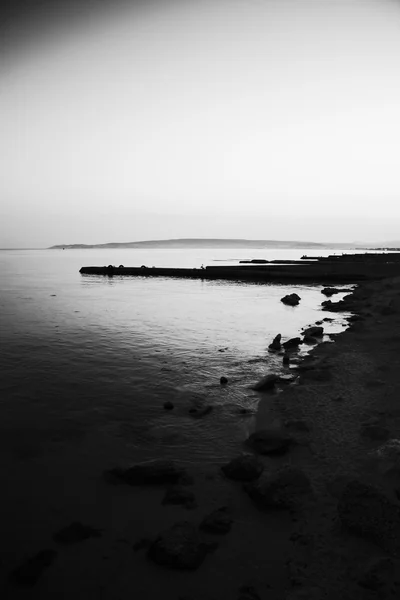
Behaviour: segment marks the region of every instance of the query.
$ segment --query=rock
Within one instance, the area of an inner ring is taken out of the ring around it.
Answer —
[[[249,585],[244,585],[239,588],[239,595],[238,600],[262,600],[254,587]]]
[[[202,542],[200,538],[199,533],[195,525],[189,522],[186,521],[177,523],[167,530],[161,533],[151,545],[148,551],[148,555],[151,560],[157,564],[176,569],[191,570],[196,569],[201,565],[208,553],[214,550],[219,545],[215,543],[211,544]]]
[[[322,288],[321,293],[329,297],[335,294],[340,292],[340,290],[331,287],[327,287],[323,289]]]
[[[285,465],[272,475],[265,473],[255,482],[244,484],[244,488],[256,505],[262,508],[293,509],[298,508],[303,505],[306,498],[310,497],[312,490],[311,484],[307,475],[300,469],[291,465]]]
[[[396,554],[400,552],[400,507],[389,500],[383,492],[371,485],[354,480],[346,485],[338,503],[338,513],[344,527],[353,532],[373,542],[385,551]]]
[[[269,374],[265,376],[251,388],[254,390],[257,391],[265,391],[273,389],[275,385],[279,380],[279,376],[275,374]]]
[[[56,551],[52,549],[45,549],[29,559],[20,566],[10,573],[10,580],[18,584],[26,586],[33,586],[39,579],[45,569],[51,566],[57,555]]]
[[[321,303],[322,309],[322,310],[326,311],[335,312],[349,311],[350,312],[354,308],[354,304],[350,301],[345,299],[342,300],[334,303],[330,300],[325,301]]]
[[[169,410],[170,410],[174,409],[174,405],[171,401],[168,401],[164,402],[164,409]]]
[[[315,338],[311,336],[304,336],[303,341],[304,344],[310,345],[314,345],[318,343],[318,340]]]
[[[282,454],[286,452],[294,440],[282,429],[269,428],[271,429],[267,429],[259,430],[250,435],[246,442],[246,444],[259,454],[263,455],[274,454]]]
[[[367,437],[375,441],[385,441],[389,439],[390,435],[389,430],[385,427],[378,424],[370,423],[366,423],[361,425],[360,433],[363,437]]]
[[[224,376],[223,375],[220,379],[220,384],[223,385],[227,384],[228,383],[228,379]]]
[[[275,351],[279,351],[281,348],[281,334],[278,334],[274,339],[272,343],[270,344],[268,348],[271,350]]]
[[[181,482],[186,479],[186,473],[184,468],[177,466],[172,460],[157,459],[136,464],[127,469],[115,468],[105,472],[105,476],[110,483],[125,483],[131,485],[154,484],[165,484]]]
[[[286,420],[285,423],[285,427],[295,430],[295,431],[308,432],[310,431],[310,428],[306,421],[297,419],[292,419],[290,420]]]
[[[213,406],[211,405],[204,405],[206,406],[198,407],[192,407],[189,409],[189,413],[194,417],[196,418],[200,418],[207,415],[208,414],[213,410]]]
[[[222,507],[207,515],[200,524],[200,529],[208,533],[219,534],[225,534],[229,532],[232,526],[233,521],[227,508],[228,507]]]
[[[296,348],[302,343],[302,341],[300,337],[296,337],[288,340],[282,344],[286,351],[287,350],[288,350]]]
[[[286,366],[290,364],[290,356],[286,354],[284,354],[282,359],[283,365],[287,365]]]
[[[256,456],[245,454],[243,454],[235,458],[226,465],[222,466],[221,469],[225,476],[230,479],[237,481],[252,481],[258,478],[261,474],[264,468],[263,464]]]
[[[182,505],[189,509],[197,508],[197,504],[195,498],[194,493],[187,489],[186,487],[177,485],[179,486],[172,486],[168,488],[162,502],[163,505]]]
[[[294,306],[298,305],[301,299],[296,293],[292,293],[292,294],[287,295],[282,298],[281,297],[281,302],[282,302],[287,305]]]
[[[287,373],[289,374],[284,374],[279,376],[279,383],[284,383],[286,384],[294,382],[297,378],[297,375],[293,373]]]
[[[324,332],[324,330],[322,326],[313,326],[308,328],[303,331],[303,335],[306,337],[322,337]]]
[[[360,576],[358,583],[361,587],[377,592],[390,588],[395,576],[395,565],[393,560],[389,557],[380,556],[382,557],[376,557],[369,560]]]
[[[68,544],[80,542],[93,537],[101,537],[101,531],[85,525],[79,522],[73,522],[68,526],[62,529],[58,532],[53,535],[53,540],[58,543],[63,544]]]

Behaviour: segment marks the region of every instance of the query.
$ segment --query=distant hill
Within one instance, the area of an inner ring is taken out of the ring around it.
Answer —
[[[136,249],[167,248],[224,248],[228,249],[243,248],[280,248],[284,249],[299,248],[308,248],[351,247],[351,244],[335,244],[298,241],[264,240],[230,239],[182,238],[180,239],[158,240],[152,240],[136,242],[96,244],[91,245],[83,244],[64,244],[52,246],[50,249],[91,249],[95,248],[112,249],[131,248]]]

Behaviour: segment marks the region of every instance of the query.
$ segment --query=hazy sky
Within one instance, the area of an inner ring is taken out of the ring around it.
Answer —
[[[2,16],[0,82],[0,246],[47,246],[58,243],[97,243],[178,237],[234,237],[336,241],[400,239],[400,2],[389,0],[191,0],[132,2],[82,1],[16,2]]]

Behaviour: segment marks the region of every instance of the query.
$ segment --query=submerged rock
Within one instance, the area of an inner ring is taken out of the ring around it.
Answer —
[[[389,500],[383,492],[374,486],[354,480],[346,485],[338,503],[338,513],[342,523],[348,530],[361,536],[375,543],[385,551],[398,555],[400,550],[400,507]]]
[[[53,535],[53,539],[58,543],[63,544],[68,544],[80,542],[93,537],[101,537],[101,531],[90,526],[86,526],[79,522],[72,522],[69,526],[65,527],[58,532]]]
[[[287,305],[294,306],[298,305],[301,299],[299,295],[295,293],[292,293],[281,298],[281,302],[282,302]]]
[[[156,484],[163,484],[183,482],[187,479],[186,471],[183,467],[177,466],[172,460],[157,459],[136,464],[126,469],[116,468],[106,471],[105,476],[108,481],[112,483],[125,483],[129,485]]]
[[[221,469],[225,476],[236,481],[252,481],[258,478],[261,474],[264,468],[263,463],[255,456],[248,454],[243,454],[235,458],[226,465],[222,466]]]
[[[291,509],[299,508],[312,493],[312,489],[310,481],[307,475],[300,469],[291,465],[285,465],[273,474],[263,474],[256,482],[245,484],[244,488],[256,505],[262,508],[268,508]]]
[[[208,553],[216,549],[218,544],[214,543],[210,544],[201,541],[197,527],[189,522],[186,521],[177,523],[167,530],[161,533],[151,545],[148,551],[148,555],[151,560],[157,564],[176,569],[191,570],[196,569],[202,564]]]
[[[250,435],[246,441],[246,445],[252,448],[256,452],[261,455],[276,454],[284,454],[289,448],[293,441],[293,439],[285,430],[281,429],[270,428],[268,429],[259,430]]]
[[[15,583],[26,586],[33,586],[38,580],[45,569],[51,566],[57,555],[56,551],[52,549],[45,549],[35,555],[27,560],[10,574],[10,580]]]
[[[208,533],[219,534],[225,534],[229,532],[232,526],[233,520],[230,515],[229,511],[227,507],[222,507],[216,510],[215,510],[208,515],[204,518],[200,525],[200,529]]]
[[[265,391],[273,389],[275,385],[279,380],[279,376],[275,374],[269,374],[265,376],[251,388],[254,390],[257,391]]]

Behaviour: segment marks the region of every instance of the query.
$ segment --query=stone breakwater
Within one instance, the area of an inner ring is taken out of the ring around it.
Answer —
[[[139,597],[196,600],[258,600],[343,599],[368,600],[400,597],[400,376],[400,278],[363,284],[336,305],[335,310],[352,312],[349,329],[337,337],[335,343],[322,342],[315,346],[306,358],[293,367],[298,382],[277,393],[274,385],[258,392],[260,400],[254,430],[243,435],[243,446],[225,463],[196,468],[170,460],[159,459],[140,463],[109,466],[93,460],[97,473],[90,472],[88,480],[96,482],[91,496],[87,481],[78,476],[75,490],[79,499],[79,513],[68,507],[57,516],[60,523],[48,540],[46,526],[37,541],[48,546],[30,553],[10,574],[6,597],[17,599],[19,587],[40,586],[40,598],[71,597],[63,588],[82,577],[92,597],[117,598]],[[320,337],[321,329],[316,325],[303,333]],[[206,412],[199,420],[210,418]],[[84,510],[85,500],[91,510]]]

